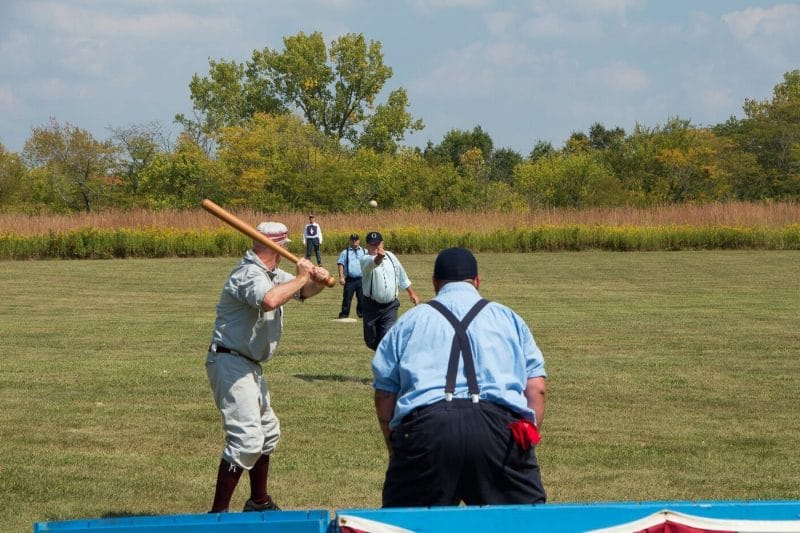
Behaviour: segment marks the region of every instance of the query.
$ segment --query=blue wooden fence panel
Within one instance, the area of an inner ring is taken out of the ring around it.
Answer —
[[[266,531],[277,533],[327,533],[332,527],[331,517],[327,510],[311,510],[305,511],[256,512],[244,513],[199,514],[127,517],[35,523],[33,533],[55,532],[72,533],[86,532],[133,533],[262,533]]]

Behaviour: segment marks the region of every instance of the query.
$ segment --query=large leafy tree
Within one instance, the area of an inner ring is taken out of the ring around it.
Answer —
[[[13,152],[7,151],[4,145],[0,142],[0,208],[5,209],[18,204],[21,200],[26,201],[25,192],[28,175],[27,169],[19,155]]]
[[[515,167],[523,162],[523,157],[517,152],[511,149],[503,148],[494,151],[491,158],[489,177],[489,181],[502,182],[509,184],[513,184],[513,172]]]
[[[373,41],[368,44],[362,34],[346,34],[333,41],[328,51],[320,31],[307,35],[302,33],[284,38],[284,50],[281,52],[267,48],[254,52],[250,68],[258,76],[272,81],[281,100],[300,110],[311,125],[327,134],[340,138],[355,140],[355,126],[366,118],[366,106],[373,106],[378,93],[392,74],[392,69],[384,64],[381,43]]]
[[[573,132],[567,140],[563,148],[563,152],[569,154],[575,154],[588,152],[592,148],[589,137],[584,132]]]
[[[364,148],[370,148],[379,153],[396,153],[400,143],[404,138],[406,132],[422,130],[424,126],[421,119],[414,119],[406,110],[408,106],[408,98],[404,89],[400,88],[390,94],[385,104],[380,104],[376,107],[375,112],[366,123],[362,134],[358,140],[358,145]]]
[[[438,145],[428,144],[424,152],[425,157],[431,164],[440,164],[449,163],[464,174],[468,170],[462,166],[462,156],[467,152],[473,149],[478,149],[484,162],[489,165],[493,151],[493,141],[490,135],[479,126],[475,126],[472,131],[467,131],[455,129],[448,131]]]
[[[23,150],[23,157],[34,172],[48,182],[51,190],[58,200],[58,208],[70,210],[82,210],[88,212],[113,203],[115,195],[119,192],[121,184],[119,178],[113,175],[118,149],[109,141],[98,141],[87,131],[66,123],[62,125],[52,118],[49,125],[34,128]]]
[[[202,148],[188,135],[180,135],[174,149],[168,152],[158,152],[150,163],[142,170],[139,188],[144,205],[152,209],[195,209],[204,198],[210,198],[218,202],[225,202],[221,192],[222,171],[217,161],[209,157]]]
[[[333,143],[323,134],[293,115],[273,115],[258,113],[246,125],[224,128],[220,135],[219,161],[226,170],[226,180],[223,185],[230,203],[268,210],[283,210],[288,205],[294,208],[305,208],[303,201],[313,202],[314,180],[324,166],[324,153]]]
[[[732,120],[716,130],[733,137],[744,150],[754,155],[765,171],[768,191],[764,196],[775,198],[783,197],[800,198],[800,70],[795,70],[784,74],[784,81],[776,85],[771,99],[761,101],[749,99],[745,100],[744,109],[747,118],[740,121]]]
[[[381,42],[367,41],[362,34],[347,34],[335,39],[328,48],[321,33],[301,33],[283,38],[284,49],[280,51],[268,48],[254,51],[250,60],[243,64],[232,61],[211,61],[208,77],[194,76],[189,86],[195,114],[193,121],[180,114],[176,118],[197,141],[212,138],[225,126],[238,126],[258,112],[280,114],[295,110],[300,112],[311,126],[331,137],[378,150],[392,151],[407,132],[422,129],[423,123],[408,114],[408,98],[403,88],[391,91],[385,104],[377,104],[376,100],[392,73],[392,69],[384,64]]]
[[[625,195],[618,181],[597,154],[586,151],[562,152],[552,156],[541,158],[534,162],[526,162],[516,167],[515,174],[515,182],[520,193],[524,195],[531,209],[558,207],[583,208],[594,206],[618,205],[624,202]]]
[[[181,135],[173,151],[157,153],[152,162],[141,172],[140,190],[147,206],[156,209],[177,209],[196,208],[204,198],[210,198],[221,203],[225,202],[223,183],[223,174],[217,161],[209,157],[202,148],[188,135]]]
[[[687,134],[691,140],[686,146],[664,147],[659,150],[655,159],[660,168],[658,184],[655,191],[657,200],[680,203],[692,201],[708,202],[719,199],[725,199],[728,195],[728,186],[724,173],[717,164],[717,151],[719,147],[715,136],[710,131],[699,129],[690,129]]]
[[[189,85],[190,95],[193,105],[193,119],[181,114],[176,115],[175,120],[184,126],[184,132],[207,153],[211,152],[215,146],[216,137],[221,128],[241,125],[256,113],[285,113],[287,109],[277,96],[272,80],[259,78],[257,70],[235,61],[216,60],[210,59],[208,76],[204,77],[194,74]]]
[[[126,127],[110,128],[112,135],[112,142],[117,146],[119,154],[117,174],[123,181],[130,200],[136,197],[139,193],[142,172],[153,162],[158,154],[170,151],[171,143],[161,124],[157,122],[153,122],[146,124],[133,124]]]
[[[532,149],[528,157],[531,162],[535,162],[541,159],[546,157],[550,157],[556,154],[556,150],[550,141],[538,140]]]
[[[510,149],[501,149],[493,152],[490,164],[486,163],[480,148],[474,147],[462,154],[460,164],[461,174],[475,186],[475,196],[472,202],[465,202],[463,207],[478,208],[483,210],[496,209],[508,209],[516,204],[524,205],[510,187],[514,179],[513,172],[517,165],[522,164],[522,156]]]
[[[590,146],[594,149],[601,150],[610,148],[622,142],[625,137],[625,132],[623,128],[616,127],[612,129],[608,129],[599,122],[595,122],[590,128],[588,137]]]
[[[738,149],[731,139],[721,136],[711,129],[694,127],[688,120],[672,117],[665,124],[650,128],[637,124],[632,133],[621,142],[616,141],[604,149],[597,152],[605,163],[612,169],[629,194],[628,199],[641,204],[722,201],[734,199],[757,199],[758,191],[763,189],[756,162],[753,157]]]

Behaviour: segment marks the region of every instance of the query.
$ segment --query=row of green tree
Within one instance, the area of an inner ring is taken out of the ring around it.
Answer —
[[[593,123],[587,132],[574,132],[561,148],[539,140],[527,155],[495,146],[490,135],[477,125],[472,131],[450,130],[437,145],[431,142],[423,149],[403,145],[406,134],[423,129],[423,120],[411,116],[406,90],[394,89],[382,104],[377,101],[393,71],[384,63],[381,42],[367,41],[362,34],[347,34],[326,45],[321,33],[286,36],[283,50],[255,50],[247,62],[210,60],[207,76],[194,75],[189,85],[194,115],[175,115],[184,130],[174,142],[158,122],[110,129],[109,139],[98,140],[83,128],[53,120],[34,129],[19,155],[0,146],[0,211],[63,212],[139,207],[154,209],[196,208],[204,197],[229,206],[268,211],[305,210],[353,212],[362,209],[374,198],[385,208],[441,210],[497,210],[632,205],[739,200],[800,200],[800,69],[786,73],[769,99],[744,101],[744,116],[713,126],[699,126],[677,116],[655,126],[636,125],[632,132]]]

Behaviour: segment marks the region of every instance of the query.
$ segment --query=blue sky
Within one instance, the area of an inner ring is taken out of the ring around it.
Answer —
[[[560,147],[573,131],[587,131],[594,122],[631,131],[636,123],[655,128],[676,115],[697,125],[713,125],[742,114],[744,98],[767,99],[785,72],[800,68],[800,2],[787,0],[538,0],[516,1],[484,0],[259,0],[220,1],[202,0],[0,0],[0,141],[8,150],[21,151],[33,127],[47,124],[50,118],[89,130],[98,140],[111,137],[108,129],[158,121],[175,136],[174,114],[191,112],[188,84],[194,73],[207,74],[209,58],[244,61],[258,48],[282,49],[283,36],[321,31],[327,41],[351,31],[382,43],[385,63],[395,71],[384,90],[404,87],[409,95],[411,114],[424,120],[425,129],[405,139],[408,145],[437,144],[450,129],[470,130],[478,124],[492,136],[496,148],[512,148],[526,156],[538,139]]]

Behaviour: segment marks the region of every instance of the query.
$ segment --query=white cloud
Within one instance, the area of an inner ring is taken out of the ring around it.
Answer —
[[[443,58],[424,78],[417,80],[411,84],[415,91],[430,97],[447,99],[453,96],[460,98],[467,98],[487,95],[492,84],[492,76],[486,68],[486,63],[483,45],[475,44],[461,50],[448,53]]]
[[[523,69],[537,65],[539,60],[535,52],[525,46],[515,42],[504,41],[506,42],[499,42],[489,43],[484,46],[481,54],[486,64],[486,67],[492,70],[498,70]]]
[[[761,61],[782,68],[796,68],[796,50],[800,43],[800,5],[781,4],[768,9],[758,8],[751,8],[727,14],[722,17],[723,22],[727,25],[733,35],[749,53]]]
[[[531,17],[524,24],[525,33],[534,38],[545,39],[559,38],[564,39],[574,39],[587,40],[596,39],[602,36],[604,32],[602,24],[599,20],[574,18],[550,12]]]
[[[17,100],[11,88],[4,86],[0,86],[0,107],[11,109],[17,105]]]
[[[490,13],[484,17],[487,26],[492,34],[501,36],[507,34],[507,33],[517,19],[517,15],[509,11],[500,11],[498,12]]]
[[[709,38],[713,38],[713,34],[719,30],[719,25],[718,21],[715,17],[708,13],[700,11],[696,11],[688,14],[687,26],[686,33],[692,38],[696,39]]]
[[[337,9],[347,9],[351,8],[355,6],[354,0],[319,0],[319,4],[325,7]]]
[[[590,40],[594,40],[604,37],[609,33],[606,29],[607,25],[613,23],[626,26],[627,12],[643,4],[643,0],[533,0],[530,4],[530,15],[524,26],[531,37],[542,38],[556,38]]]
[[[108,40],[73,37],[67,37],[62,39],[56,39],[55,44],[59,50],[69,52],[60,54],[60,59],[63,67],[74,73],[79,73],[81,77],[92,77],[96,78],[107,75],[107,66],[110,61],[108,51]]]
[[[15,64],[24,65],[30,62],[30,51],[32,46],[32,42],[30,36],[19,30],[13,30],[8,34],[4,40],[0,41],[0,58],[1,64],[9,66]]]
[[[647,89],[650,85],[650,81],[647,75],[643,71],[620,62],[611,65],[591,70],[587,75],[589,82],[594,83],[615,91],[626,92],[635,92]]]
[[[28,7],[28,12],[34,23],[62,33],[85,36],[89,35],[118,38],[123,37],[141,37],[189,35],[208,35],[209,32],[229,27],[231,23],[230,18],[223,16],[211,16],[201,17],[186,12],[172,11],[119,15],[82,9],[74,5],[66,3],[34,3]]]
[[[532,3],[533,10],[540,13],[551,12],[577,14],[608,14],[623,15],[630,9],[643,5],[643,0],[534,0]]]
[[[726,110],[731,108],[734,104],[733,100],[729,91],[722,89],[706,89],[700,93],[700,102],[705,108],[715,110]]]
[[[430,11],[439,9],[468,8],[482,8],[487,7],[491,4],[490,0],[408,0],[409,4],[417,10],[426,11]]]
[[[763,38],[768,37],[775,39],[796,39],[800,25],[800,5],[783,4],[775,6],[769,9],[751,8],[723,15],[722,19],[728,26],[737,39],[745,41],[759,37]]]
[[[643,4],[643,0],[566,0],[566,4],[571,4],[580,9],[585,11],[608,12],[620,14],[625,12],[631,8],[639,7]]]
[[[48,101],[69,100],[86,93],[81,85],[69,84],[60,78],[50,77],[36,80],[27,84],[28,86],[26,92],[30,95],[37,99]]]
[[[40,33],[35,39],[13,34],[0,45],[3,67],[15,66],[16,83],[31,86],[31,91],[18,91],[18,97],[34,106],[33,99],[37,97],[49,102],[65,102],[71,99],[98,98],[101,93],[141,84],[144,69],[157,67],[170,68],[183,51],[191,49],[195,43],[220,42],[217,38],[233,26],[229,13],[218,16],[210,9],[202,16],[176,10],[191,8],[172,2],[165,6],[148,2],[47,2],[34,1],[25,4],[18,14],[19,19]],[[158,73],[159,79],[167,79],[174,69],[167,73]]]
[[[455,101],[472,101],[479,100],[496,103],[502,107],[513,101],[525,102],[535,95],[539,95],[552,91],[560,82],[554,81],[562,76],[575,79],[579,68],[574,60],[560,51],[541,53],[516,41],[478,42],[458,50],[453,50],[437,59],[435,66],[422,77],[408,85],[413,97],[451,103]]]

